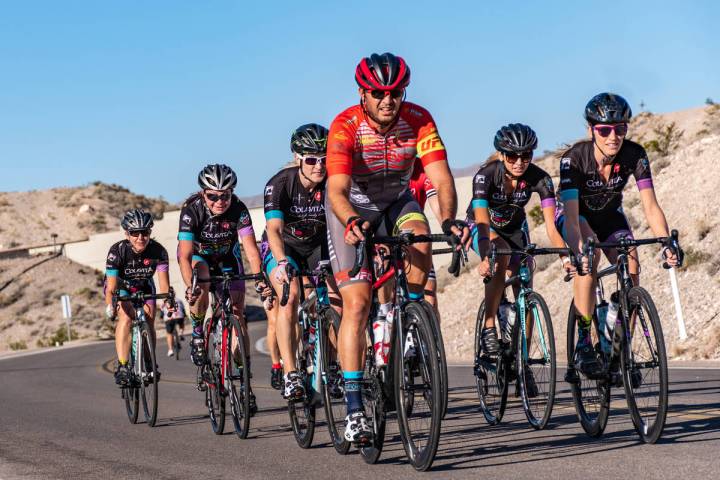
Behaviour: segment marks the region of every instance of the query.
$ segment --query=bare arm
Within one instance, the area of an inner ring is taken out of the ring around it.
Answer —
[[[440,223],[448,219],[455,220],[457,212],[457,194],[455,188],[454,179],[448,165],[447,161],[436,161],[429,164],[424,167],[426,175],[435,187],[437,191],[437,199],[439,206],[439,212],[435,213]]]
[[[118,284],[118,278],[114,276],[107,276],[106,279],[105,297],[105,301],[106,305],[112,305],[112,296],[115,290],[117,290]]]
[[[252,273],[259,273],[262,269],[260,253],[255,240],[254,235],[245,235],[241,237],[242,246],[246,254],[252,270]]]
[[[546,227],[546,232],[548,236],[553,247],[558,248],[565,248],[565,243],[560,233],[557,229],[555,225],[555,205],[549,206],[542,209],[543,216]]]
[[[181,275],[186,286],[189,287],[192,281],[192,266],[193,244],[192,240],[180,240],[178,247],[178,261],[181,273]]]
[[[280,262],[282,260],[286,259],[284,247],[284,242],[282,237],[282,233],[284,226],[284,220],[277,218],[273,218],[266,221],[266,230],[268,241],[272,254],[276,261]]]
[[[158,273],[157,271],[159,283],[159,293],[168,293],[169,289],[169,272],[167,271],[159,271]]]
[[[566,200],[564,203],[564,227],[568,246],[574,253],[578,254],[582,253],[583,245],[583,241],[579,223],[579,204],[578,200]]]
[[[669,231],[667,222],[663,211],[659,205],[653,188],[646,188],[640,191],[640,195],[645,215],[649,225],[654,235],[658,237],[667,236]]]
[[[430,196],[432,197],[427,198],[427,202],[431,209],[436,219],[441,223],[442,219],[439,203],[438,196],[436,195]]]
[[[475,222],[477,226],[479,242],[478,241],[479,254],[482,259],[486,258],[489,247],[489,230],[490,218],[488,209],[484,207],[480,207],[473,210]]]
[[[327,193],[332,211],[341,223],[346,224],[348,219],[358,214],[349,201],[349,195],[351,184],[351,176],[344,174],[336,174],[328,177],[327,186]]]

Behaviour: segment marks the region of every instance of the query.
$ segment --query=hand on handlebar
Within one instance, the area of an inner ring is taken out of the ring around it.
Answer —
[[[470,231],[466,223],[460,220],[445,219],[442,223],[441,227],[444,234],[449,236],[454,235],[460,239],[460,241],[456,247],[456,251],[464,247],[466,250],[471,242]]]
[[[116,316],[116,309],[114,305],[112,304],[107,304],[105,310],[105,315],[108,320],[114,320]]]
[[[370,231],[371,227],[370,223],[357,216],[349,217],[346,227],[344,237],[345,243],[349,245],[354,246],[361,241],[365,240],[365,235]]]
[[[562,266],[566,274],[566,278],[572,278],[578,275],[578,270],[571,258],[567,256],[562,256]]]
[[[477,268],[478,273],[483,277],[488,279],[492,277],[495,272],[491,271],[491,267],[488,255],[480,263]]]
[[[201,294],[201,289],[197,285],[193,291],[192,287],[187,287],[185,294],[185,298],[189,304],[190,306],[194,305],[199,298]]]

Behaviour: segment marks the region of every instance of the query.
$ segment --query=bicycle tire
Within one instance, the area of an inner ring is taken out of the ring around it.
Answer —
[[[507,404],[509,370],[502,354],[506,342],[501,342],[501,348],[497,354],[489,355],[483,353],[481,345],[481,334],[485,320],[485,303],[481,302],[476,320],[474,349],[475,361],[474,372],[476,380],[476,387],[481,410],[486,421],[490,425],[496,425],[502,420]]]
[[[309,372],[313,370],[314,366],[313,349],[315,345],[310,344],[308,338],[308,332],[304,330],[301,333],[297,348],[295,353],[296,357],[296,368],[302,382],[306,394],[300,400],[288,401],[288,411],[294,436],[297,443],[300,447],[305,449],[310,448],[314,436],[316,407],[313,401],[314,390],[310,380]]]
[[[154,427],[157,420],[158,402],[158,383],[157,366],[154,347],[148,325],[144,324],[140,329],[142,349],[140,368],[142,373],[140,381],[140,389],[143,411],[147,425],[150,427]],[[144,355],[149,355],[150,368],[147,370]],[[151,376],[152,382],[147,381]]]
[[[132,347],[128,362],[128,370],[130,373],[130,377],[128,385],[123,387],[121,395],[125,402],[126,413],[131,424],[136,424],[139,413],[139,404],[140,400],[139,395],[139,385],[137,385],[134,379],[134,374],[135,356],[132,352]],[[135,335],[133,335],[131,341],[135,343]]]
[[[628,406],[635,429],[643,442],[653,444],[660,438],[665,425],[668,403],[668,383],[667,360],[662,327],[657,310],[649,293],[641,287],[633,287],[627,294],[631,322],[634,317],[641,321],[642,335],[634,335],[637,331],[637,323],[631,330],[626,346],[626,350],[621,356],[621,366],[623,373],[623,382]],[[650,406],[642,401],[648,398],[648,391],[657,387],[657,406]],[[644,392],[641,387],[648,387]],[[654,419],[650,424],[649,417]]]
[[[580,383],[570,383],[573,401],[579,421],[584,431],[591,437],[598,437],[602,435],[607,425],[610,410],[611,388],[608,380],[593,380],[578,372]],[[574,365],[575,334],[577,325],[575,313],[574,300],[570,305],[567,327],[567,361],[568,369]],[[592,342],[597,347],[599,340],[596,321],[593,321],[593,327],[591,328]]]
[[[409,462],[417,471],[427,471],[432,465],[438,448],[442,419],[442,407],[440,378],[441,374],[431,320],[423,307],[414,301],[405,305],[403,315],[403,330],[396,335],[394,358],[394,374],[393,383],[400,435]],[[420,423],[429,416],[427,432],[419,433]],[[413,399],[411,413],[405,398],[409,391]],[[412,338],[413,345],[409,347],[402,340],[407,337]],[[422,408],[423,400],[427,405],[427,409]],[[421,384],[415,383],[418,376]],[[403,344],[406,348],[407,352],[403,350]],[[417,396],[418,391],[423,392]]]
[[[539,430],[545,428],[552,414],[556,389],[556,353],[553,327],[548,307],[542,296],[536,292],[531,292],[525,297],[527,309],[531,314],[532,336],[529,343],[520,333],[519,323],[520,319],[516,318],[515,330],[517,331],[515,345],[516,370],[518,374],[522,404],[528,421],[534,429]],[[531,374],[537,389],[537,395],[532,399],[528,394],[528,380]],[[541,386],[546,385],[546,393],[542,394]],[[526,323],[526,331],[530,329]],[[532,348],[539,347],[539,351]]]
[[[335,387],[342,395],[333,396],[328,386],[331,357],[330,353],[331,349],[330,337],[332,332],[337,343],[340,322],[340,318],[336,311],[330,308],[323,311],[320,315],[321,328],[322,328],[320,345],[323,362],[322,369],[323,375],[322,390],[325,415],[329,433],[333,446],[339,454],[344,455],[348,453],[351,443],[345,440],[343,431],[344,421],[343,412],[346,408],[342,386],[342,371],[339,367],[339,362],[335,362],[338,367],[337,372],[338,378],[332,380],[339,382]]]
[[[222,382],[223,382],[221,366],[221,338],[222,333],[216,330],[220,330],[220,323],[218,318],[213,318],[206,333],[205,343],[206,347],[206,362],[203,368],[203,376],[206,383],[206,405],[208,409],[212,430],[217,435],[221,435],[224,431],[226,405]],[[210,326],[215,326],[215,332],[210,331]]]
[[[360,455],[367,464],[375,464],[379,459],[383,450],[384,444],[386,425],[387,421],[386,416],[386,403],[383,388],[378,377],[373,375],[363,384],[363,402],[367,418],[373,430],[373,437],[371,445],[360,448]],[[374,355],[372,348],[368,350],[368,355]]]
[[[433,335],[436,341],[436,350],[438,354],[438,359],[440,367],[441,395],[440,397],[442,401],[442,418],[444,419],[447,413],[449,397],[448,370],[443,338],[439,320],[434,309],[430,303],[424,300],[421,301],[431,321],[430,323],[433,329]]]
[[[226,329],[226,345],[228,350],[225,357],[229,363],[227,371],[231,412],[235,432],[239,438],[244,439],[248,437],[251,414],[250,415],[250,374],[244,342],[244,336],[238,318],[234,315],[230,315],[230,328]],[[233,338],[237,339],[238,356],[233,355]]]

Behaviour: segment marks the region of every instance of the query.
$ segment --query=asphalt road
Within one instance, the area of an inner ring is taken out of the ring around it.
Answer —
[[[211,432],[203,397],[194,387],[195,370],[184,351],[180,363],[161,355],[160,409],[157,427],[129,424],[120,395],[108,370],[114,355],[113,345],[109,342],[0,360],[0,478],[83,478],[207,478],[393,478],[425,477],[430,478],[606,478],[717,478],[720,466],[720,369],[671,369],[670,409],[664,436],[656,446],[639,443],[621,395],[614,396],[610,422],[602,439],[589,439],[579,427],[565,384],[559,384],[559,396],[549,428],[539,433],[529,428],[517,400],[512,402],[501,425],[489,428],[479,413],[471,367],[450,367],[451,395],[448,416],[444,422],[439,451],[431,473],[419,474],[406,464],[394,420],[390,420],[389,438],[379,464],[367,466],[354,451],[343,458],[331,448],[321,412],[313,448],[301,450],[292,435],[284,402],[268,384],[269,358],[255,353],[253,366],[260,413],[252,419],[249,439],[240,441],[233,433],[217,436]],[[256,339],[262,335],[264,324],[256,323],[250,327]],[[229,418],[225,430],[233,427]],[[158,350],[165,354],[164,342]]]

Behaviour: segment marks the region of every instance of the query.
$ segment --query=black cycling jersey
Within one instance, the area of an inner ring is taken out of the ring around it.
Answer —
[[[284,220],[283,239],[287,245],[300,251],[309,251],[326,242],[326,224],[324,200],[325,196],[325,180],[317,185],[313,190],[309,191],[303,186],[300,177],[299,167],[292,167],[281,170],[267,182],[264,192],[264,210],[266,220],[275,219]]]
[[[188,198],[183,205],[180,214],[178,240],[189,240],[194,242],[194,253],[203,256],[221,256],[232,252],[240,237],[254,235],[250,214],[245,204],[233,194],[231,204],[225,212],[219,215],[213,215],[206,205],[201,193],[197,193]]]
[[[513,192],[506,192],[504,179],[505,175],[505,167],[502,161],[493,161],[482,166],[473,178],[473,199],[467,210],[468,218],[474,221],[474,208],[488,208],[490,215],[490,226],[494,229],[509,232],[519,230],[526,218],[524,208],[529,201],[532,193],[536,192],[540,195],[542,208],[555,205],[555,196],[553,183],[551,177],[543,170],[534,164],[530,164],[524,174],[518,179],[516,187]]]
[[[152,283],[152,277],[156,271],[167,272],[169,264],[167,251],[161,244],[151,239],[143,252],[138,253],[133,250],[130,242],[126,239],[112,245],[107,256],[106,265],[106,277],[117,277],[131,286],[144,286]]]
[[[578,142],[564,154],[560,164],[560,197],[562,201],[573,200],[579,200],[579,213],[585,217],[601,215],[621,208],[622,202],[622,192],[631,175],[634,176],[639,190],[653,187],[651,172],[647,155],[643,147],[636,143],[628,140],[624,141],[620,150],[612,161],[611,172],[607,182],[600,173],[594,156],[592,140]]]

